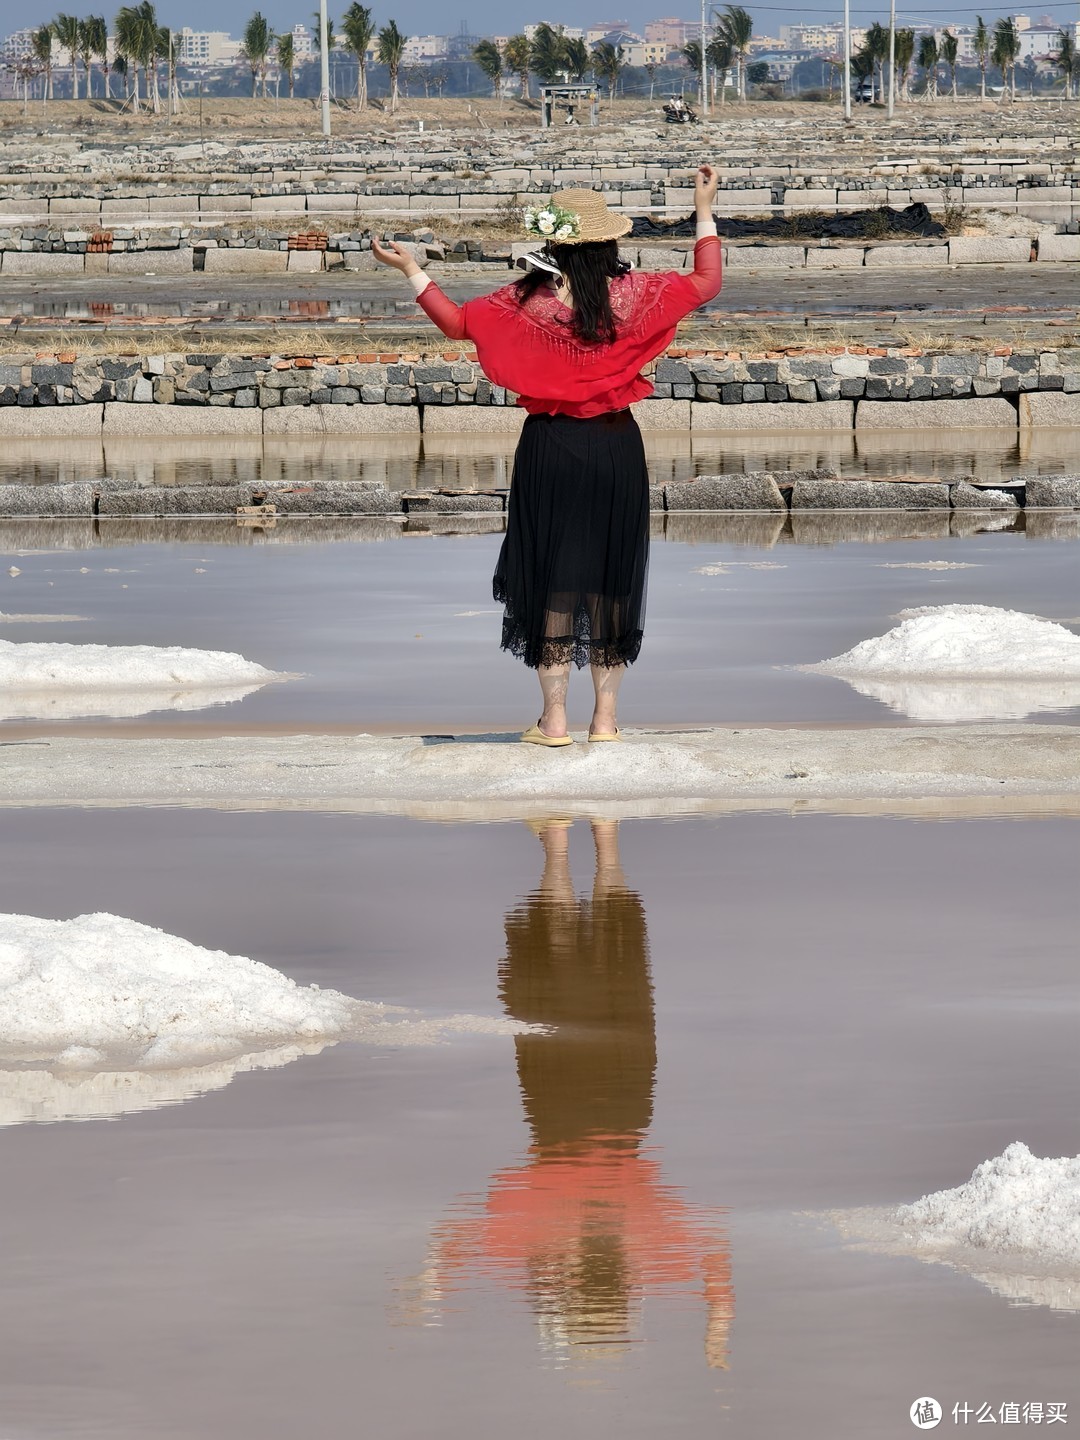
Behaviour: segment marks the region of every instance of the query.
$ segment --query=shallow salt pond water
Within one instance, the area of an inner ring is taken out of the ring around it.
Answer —
[[[179,646],[237,652],[252,662],[298,678],[265,686],[232,703],[203,706],[197,692],[110,701],[97,693],[92,706],[71,696],[0,702],[7,725],[33,722],[223,730],[257,727],[514,732],[535,718],[535,678],[498,649],[502,613],[491,598],[490,578],[501,541],[501,519],[479,520],[479,533],[432,533],[424,516],[406,533],[398,521],[283,521],[269,532],[236,529],[229,521],[0,522],[0,615],[0,639],[7,641]],[[672,514],[655,517],[645,647],[623,691],[622,720],[629,725],[774,724],[901,724],[910,719],[949,719],[949,704],[890,705],[833,678],[797,671],[893,628],[899,611],[915,606],[992,605],[1080,625],[1077,571],[1080,528],[1073,517],[1029,516],[1026,530],[978,528],[1015,521],[912,515],[717,516]],[[1006,698],[999,718],[1075,715],[1071,696],[1046,698],[1045,690]],[[571,687],[571,723],[585,724],[592,692],[584,674]],[[960,702],[955,719],[995,718],[994,706],[975,713]],[[84,617],[49,624],[48,615]]]
[[[926,1394],[946,1405],[1057,1400],[1076,1406],[1077,1314],[1015,1304],[947,1268],[849,1249],[819,1216],[826,1209],[899,1203],[966,1180],[976,1164],[1018,1138],[1045,1156],[1076,1153],[1077,898],[1074,822],[1058,819],[938,823],[796,815],[625,822],[590,826],[444,825],[320,815],[73,811],[0,813],[0,909],[57,918],[103,909],[275,967],[298,981],[439,1014],[461,1011],[542,1021],[553,1030],[524,1038],[458,1037],[430,1049],[332,1045],[275,1069],[255,1070],[180,1102],[83,1123],[15,1124],[1,1129],[5,1282],[0,1294],[0,1412],[11,1435],[109,1440],[257,1440],[356,1432],[387,1437],[563,1434],[861,1440],[910,1434],[909,1405]]]

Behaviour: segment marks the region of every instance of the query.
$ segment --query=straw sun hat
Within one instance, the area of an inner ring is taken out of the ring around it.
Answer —
[[[600,193],[591,189],[575,188],[555,192],[546,204],[528,207],[525,212],[526,230],[531,235],[537,235],[553,244],[579,244],[612,241],[625,235],[633,228],[629,217],[616,215],[605,203]],[[565,235],[560,232],[572,222],[574,233]]]

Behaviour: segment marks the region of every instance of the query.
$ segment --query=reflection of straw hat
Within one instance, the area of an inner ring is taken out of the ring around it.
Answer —
[[[629,217],[616,215],[607,205],[598,191],[576,187],[552,194],[551,203],[578,216],[578,235],[557,244],[569,244],[596,243],[615,240],[627,234],[632,229],[632,222]]]

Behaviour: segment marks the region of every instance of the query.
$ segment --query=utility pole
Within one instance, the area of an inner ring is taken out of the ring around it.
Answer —
[[[706,0],[701,0],[701,20],[700,43],[701,71],[700,75],[701,85],[701,106],[703,116],[707,116],[709,112],[708,81],[708,64],[706,54],[707,47],[706,30]]]
[[[329,138],[331,134],[329,76],[329,56],[327,14],[327,0],[319,0],[321,83],[320,101],[321,105],[321,125],[323,137]]]
[[[851,54],[850,31],[850,0],[844,0],[843,70],[843,109],[845,122],[850,122],[852,117],[851,100]]]
[[[896,18],[896,5],[895,0],[890,0],[889,45],[889,78],[887,108],[887,118],[892,119],[894,114],[895,100],[895,40]]]

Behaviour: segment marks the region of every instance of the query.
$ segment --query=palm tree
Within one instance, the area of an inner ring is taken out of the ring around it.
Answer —
[[[852,93],[859,93],[862,83],[869,78],[872,87],[875,67],[875,60],[865,44],[862,48],[852,54],[850,62],[850,71],[852,79]]]
[[[86,77],[86,88],[85,97],[88,101],[91,97],[91,84],[92,76],[91,71],[92,53],[90,43],[90,34],[86,20],[80,19],[78,23],[78,52]]]
[[[69,52],[72,78],[72,99],[79,100],[79,87],[77,63],[80,46],[80,22],[77,17],[62,12],[52,23],[52,28],[60,48]]]
[[[621,71],[625,64],[625,50],[607,41],[599,41],[592,48],[592,67],[595,75],[607,83],[609,101],[613,100]]]
[[[294,96],[294,75],[296,60],[294,35],[290,32],[278,36],[276,40],[276,58],[279,68],[286,74],[288,82],[288,95],[291,100]]]
[[[83,23],[83,58],[87,73],[87,98],[90,99],[90,70],[92,58],[97,57],[101,63],[104,95],[109,98],[108,36],[106,23],[103,16],[89,16]]]
[[[398,28],[395,20],[391,19],[378,33],[378,60],[387,67],[391,88],[391,113],[397,111],[399,76],[402,60],[403,51],[408,39]]]
[[[592,58],[584,41],[579,38],[564,39],[563,46],[563,57],[565,66],[571,80],[582,83],[592,67]]]
[[[915,50],[915,33],[913,28],[908,27],[895,30],[894,43],[894,50],[900,96],[904,100],[909,99],[910,72]]]
[[[918,60],[919,66],[924,71],[925,94],[927,98],[932,100],[937,98],[937,67],[939,60],[939,55],[937,41],[935,35],[931,33],[926,33],[919,38]]]
[[[656,62],[646,62],[642,66],[649,80],[650,89],[649,94],[649,101],[652,102],[654,98],[655,84],[655,78],[657,67]]]
[[[889,29],[878,22],[874,22],[866,31],[864,47],[872,62],[871,79],[877,100],[883,99],[885,89],[884,73],[889,53]]]
[[[1064,95],[1067,100],[1072,97],[1073,78],[1077,72],[1077,56],[1076,43],[1071,28],[1065,27],[1059,29],[1057,37],[1058,47],[1057,53],[1052,58],[1057,68],[1062,72],[1064,79]]]
[[[697,40],[689,40],[682,48],[680,52],[688,68],[695,77],[698,88],[699,103],[704,105],[704,93],[705,77],[703,72],[702,51],[701,42]]]
[[[474,48],[472,54],[482,72],[492,84],[494,97],[497,101],[501,95],[503,72],[503,55],[496,43],[489,39],[483,39]]]
[[[530,58],[530,47],[528,39],[523,33],[510,36],[506,43],[504,53],[506,70],[519,78],[522,99],[527,99],[529,94]]]
[[[274,34],[267,20],[260,11],[256,11],[246,24],[243,35],[241,53],[248,63],[252,77],[252,99],[256,96],[259,77],[262,74],[264,98],[266,94],[266,69],[269,55],[274,39]]]
[[[552,84],[564,78],[566,69],[565,42],[561,33],[546,23],[540,23],[537,27],[530,45],[530,68],[540,81],[547,84]]]
[[[127,61],[123,69],[133,71],[132,109],[137,113],[140,107],[138,67],[142,65],[146,77],[148,94],[156,114],[160,107],[157,83],[157,60],[160,41],[160,30],[152,0],[143,0],[139,5],[122,7],[115,19],[116,51]]]
[[[992,40],[991,61],[1001,69],[1003,84],[1003,98],[1011,90],[1011,99],[1016,100],[1016,64],[1020,51],[1020,38],[1014,19],[1009,17],[995,21]]]
[[[954,102],[958,97],[957,82],[957,73],[959,42],[957,37],[950,31],[946,30],[942,36],[940,47],[941,58],[949,68],[951,93]]]
[[[737,86],[738,96],[741,101],[746,101],[746,61],[753,32],[753,21],[749,12],[740,6],[727,4],[720,25],[721,31],[730,43],[737,66]]]
[[[977,14],[975,28],[972,40],[973,49],[976,57],[980,72],[980,97],[983,102],[986,98],[986,72],[990,56],[991,44],[990,33],[982,16]]]
[[[367,96],[367,54],[376,33],[376,28],[370,8],[353,1],[345,13],[343,21],[343,33],[346,49],[356,56],[358,68],[357,75],[357,108],[361,110],[365,107]]]
[[[51,25],[43,25],[32,33],[31,46],[34,59],[42,68],[45,78],[43,96],[43,102],[53,98],[52,55],[54,33]]]
[[[730,38],[721,31],[717,31],[706,47],[706,60],[712,71],[713,81],[713,99],[717,86],[717,79],[719,79],[719,103],[724,104],[725,100],[727,75],[732,66],[734,53]]]
[[[178,59],[178,49],[170,27],[159,27],[155,52],[155,70],[158,59],[164,59],[167,67],[167,91],[169,98],[169,114],[173,115],[178,99],[178,92],[176,74]]]
[[[313,16],[316,22],[313,28],[315,49],[321,50],[322,39],[321,34],[320,11],[314,11]],[[326,24],[328,51],[333,51],[335,42],[334,22],[328,16]]]

